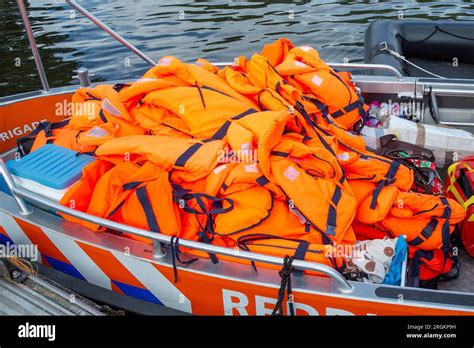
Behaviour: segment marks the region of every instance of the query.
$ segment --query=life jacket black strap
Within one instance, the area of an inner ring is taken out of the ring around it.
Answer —
[[[326,234],[331,236],[335,236],[336,232],[335,230],[337,225],[337,211],[335,207],[339,202],[342,196],[342,192],[339,186],[337,184],[331,200],[333,204],[329,204],[328,214],[327,221],[327,227],[325,233]]]
[[[275,156],[284,157],[288,157],[289,155],[289,153],[280,151],[272,151],[271,150],[270,155]]]
[[[393,183],[396,179],[396,175],[399,169],[401,164],[397,161],[396,160],[392,160],[392,161],[386,175],[385,174],[385,179],[381,181],[375,189],[372,194],[372,198],[370,206],[370,209],[375,210],[376,206],[380,193],[384,187],[388,185]]]
[[[424,242],[424,240],[418,236],[417,236],[409,242],[408,243],[413,246],[417,246]]]
[[[296,250],[294,255],[294,259],[301,260],[305,261],[304,260],[310,244],[306,241],[301,241],[298,246]],[[299,275],[303,275],[304,273],[304,271],[300,270],[294,270],[294,273]]]
[[[157,219],[149,198],[147,193],[146,186],[141,186],[143,187],[138,188],[136,192],[137,197],[142,207],[146,217],[148,226],[152,232],[160,232],[160,230]]]
[[[176,262],[176,260],[182,264],[190,264],[198,260],[198,258],[193,258],[189,260],[182,260],[180,257],[181,250],[180,252],[179,247],[179,237],[173,236],[172,235],[170,242],[170,246],[172,257],[173,268],[174,276],[174,282],[177,283],[179,279],[178,274],[178,270]]]
[[[175,163],[175,166],[182,167],[184,167],[189,159],[201,148],[203,144],[201,143],[196,143],[192,145],[191,145],[183,154],[179,156]]]
[[[100,109],[99,112],[99,116],[103,123],[107,123],[108,121],[102,109]]]
[[[413,278],[418,278],[420,274],[420,267],[422,262],[424,261],[420,258],[422,258],[426,259],[428,261],[432,260],[434,256],[434,252],[432,250],[428,251],[422,250],[416,250],[414,254],[411,265],[410,270],[410,277]]]
[[[257,184],[263,187],[264,186],[266,185],[270,182],[266,177],[262,175],[263,176],[258,177],[256,180]]]
[[[352,111],[357,109],[360,117],[364,120],[368,119],[367,118],[367,114],[363,106],[364,106],[364,102],[362,98],[360,96],[357,100],[340,109],[336,111],[331,114],[334,118],[338,118]]]
[[[137,188],[143,182],[137,181],[133,181],[135,182],[130,182],[122,185],[122,189],[125,190],[132,190]]]
[[[309,243],[306,241],[301,241],[298,246],[295,252],[294,257],[295,259],[300,260],[305,260],[305,256],[309,247]]]
[[[132,85],[131,84],[125,83],[117,83],[112,87],[116,92],[120,92],[124,87],[128,87]]]
[[[217,140],[221,140],[226,136],[231,123],[230,121],[225,121],[225,122],[214,134],[211,138],[212,139]]]
[[[206,231],[201,231],[197,233],[200,240],[201,241],[205,243],[211,244],[212,243],[212,239],[210,239],[206,233]],[[210,257],[213,264],[217,264],[219,262],[216,255],[212,253],[208,253],[209,257]]]
[[[445,261],[446,261],[448,254],[450,250],[451,237],[450,236],[450,226],[451,208],[449,203],[446,197],[440,197],[441,202],[442,202],[445,207],[442,217],[444,221],[442,229],[442,244],[443,252],[445,257]]]
[[[203,94],[201,88],[197,82],[196,80],[195,86],[198,90],[204,109],[206,109],[206,106]]]
[[[215,140],[221,140],[226,136],[231,123],[230,121],[225,121],[223,125],[218,129],[210,139]],[[238,120],[246,116],[257,112],[257,110],[251,108],[237,115],[232,117],[231,119],[236,120]]]
[[[58,129],[62,128],[69,124],[70,119],[66,119],[61,121],[53,123],[46,121],[40,122],[38,126],[31,132],[27,135],[23,137],[17,139],[17,147],[18,151],[22,157],[29,153],[33,144],[29,145],[29,149],[25,149],[25,143],[32,140],[34,143],[34,140],[39,133],[43,131],[45,133],[46,143],[50,144],[54,141],[51,139],[47,139],[53,136],[52,131]]]
[[[426,240],[427,240],[431,237],[433,233],[436,229],[438,225],[439,220],[436,218],[432,218],[425,228],[423,229],[421,233],[425,239]]]
[[[430,238],[437,227],[439,222],[439,220],[437,217],[433,217],[425,227],[420,233],[420,235],[424,237],[424,239],[419,236],[417,236],[412,240],[408,243],[413,246],[417,246],[419,245]]]

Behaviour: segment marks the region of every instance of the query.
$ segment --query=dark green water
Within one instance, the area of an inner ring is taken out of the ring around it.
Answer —
[[[307,44],[316,47],[326,61],[342,61],[346,58],[354,62],[363,60],[363,34],[370,22],[382,18],[397,18],[402,10],[404,19],[437,19],[474,20],[474,4],[470,1],[333,1],[188,1],[124,0],[78,0],[78,2],[154,59],[158,60],[162,55],[174,55],[183,60],[191,61],[198,57],[203,57],[213,61],[229,61],[239,55],[248,55],[259,50],[264,44],[284,35],[298,44]],[[54,87],[77,83],[73,78],[74,70],[80,67],[87,67],[95,74],[93,81],[133,78],[143,74],[148,65],[77,12],[72,11],[70,7],[61,0],[25,0],[50,85]],[[0,0],[0,96],[29,91],[41,88],[15,0]]]

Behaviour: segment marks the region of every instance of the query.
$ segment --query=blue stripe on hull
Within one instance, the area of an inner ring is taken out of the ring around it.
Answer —
[[[0,233],[0,244],[2,244],[6,245],[8,243],[10,245],[14,245],[15,243],[8,237]]]
[[[43,254],[44,255],[42,255],[53,268],[59,271],[77,278],[86,281],[86,280],[74,266],[61,261]]]
[[[140,299],[146,301],[154,303],[161,305],[163,305],[163,304],[157,297],[152,294],[149,290],[137,287],[127,284],[112,280],[112,281],[125,295]]]

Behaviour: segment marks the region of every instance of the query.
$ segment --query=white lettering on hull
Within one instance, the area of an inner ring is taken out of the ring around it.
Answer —
[[[232,315],[236,314],[241,315],[247,315],[251,312],[250,301],[246,294],[234,290],[222,289],[224,313],[226,315]],[[256,295],[255,296],[255,314],[259,316],[270,315],[278,299],[272,298]],[[321,315],[313,306],[298,302],[293,302],[295,311],[299,314],[303,314],[303,312],[308,315]],[[353,316],[355,314],[347,310],[336,308],[326,307],[322,315],[338,315]],[[287,302],[287,312],[289,312],[288,304]],[[369,315],[376,315],[374,314],[366,314]]]
[[[31,132],[35,129],[37,128],[40,123],[40,122],[44,122],[48,120],[45,119],[38,122],[33,122],[29,124],[25,124],[25,125],[13,128],[3,132],[0,132],[0,141],[3,142],[7,141],[20,136],[25,135]]]

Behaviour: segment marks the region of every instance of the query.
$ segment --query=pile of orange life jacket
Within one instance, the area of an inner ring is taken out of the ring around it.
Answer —
[[[91,152],[99,159],[85,168],[82,179],[73,186],[61,201],[66,205],[75,200],[75,209],[133,226],[182,238],[279,256],[291,255],[298,259],[323,263],[339,269],[343,266],[347,255],[338,255],[332,252],[338,245],[354,244],[358,240],[406,235],[412,254],[419,250],[449,253],[449,239],[455,225],[464,219],[464,209],[452,199],[411,192],[413,172],[400,163],[370,152],[357,132],[368,109],[352,82],[350,73],[335,71],[322,60],[315,49],[307,46],[294,47],[288,39],[279,39],[250,58],[238,57],[233,65],[219,69],[203,59],[189,65],[174,57],[165,56],[139,80],[125,84],[107,85],[79,89],[73,96],[73,102],[87,104],[62,124],[44,124],[34,135],[33,150],[46,143],[53,143],[82,152]],[[63,216],[96,231],[102,231],[103,227]],[[446,262],[441,262],[433,268],[439,274],[446,271]],[[202,252],[187,250],[200,256],[208,256]]]

